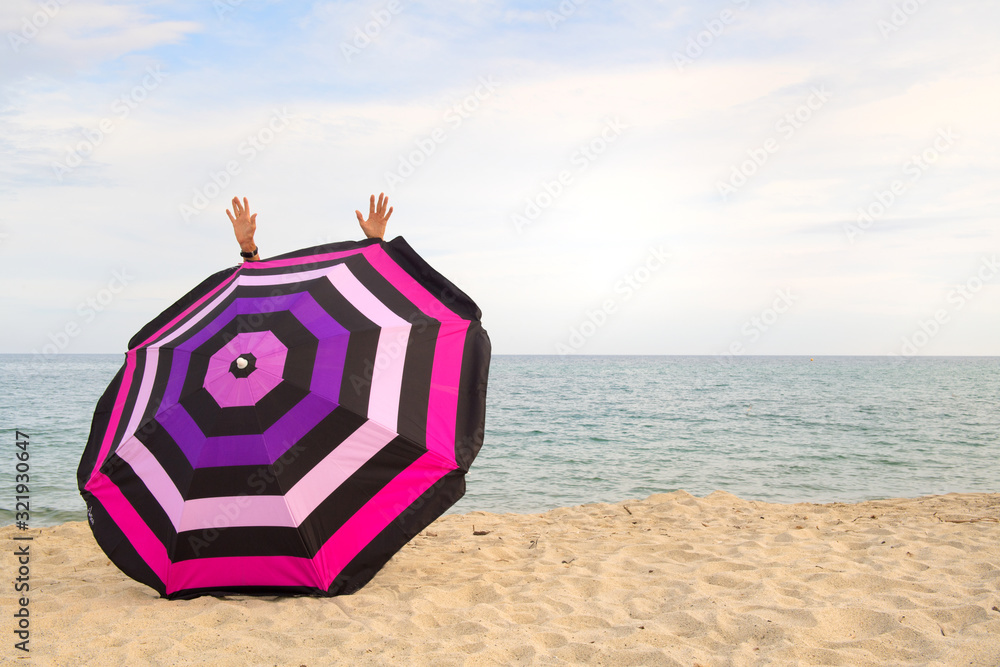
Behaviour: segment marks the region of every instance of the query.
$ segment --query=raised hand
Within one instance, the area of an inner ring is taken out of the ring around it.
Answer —
[[[387,222],[392,213],[393,208],[388,206],[388,198],[382,193],[380,193],[377,206],[374,193],[370,198],[370,204],[369,215],[367,221],[363,216],[359,209],[355,211],[358,218],[360,225],[367,238],[377,238],[382,239],[384,236]]]
[[[256,228],[256,214],[250,215],[248,201],[245,196],[241,205],[238,197],[234,197],[232,201],[233,211],[226,210],[227,214],[233,225],[234,232],[243,252],[253,252],[256,247],[254,240],[254,236]]]

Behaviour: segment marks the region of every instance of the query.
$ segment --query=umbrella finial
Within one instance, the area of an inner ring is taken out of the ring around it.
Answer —
[[[248,365],[248,361],[243,357],[241,356],[237,358],[236,363],[237,367],[241,370],[246,368]]]

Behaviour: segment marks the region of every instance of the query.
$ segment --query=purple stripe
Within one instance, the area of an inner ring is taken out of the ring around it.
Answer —
[[[308,292],[302,292],[299,297],[288,309],[311,333],[319,339],[350,334],[348,330],[338,323],[326,310],[322,308]]]
[[[238,314],[289,311],[318,339],[331,335],[343,335],[345,339],[343,345],[345,354],[347,330],[338,323],[316,303],[315,299],[307,292],[286,295],[254,298],[238,298],[220,314],[195,335],[175,348],[175,359],[178,350],[191,352],[217,333]],[[170,378],[164,398],[164,403],[177,403],[187,370],[187,359],[180,368],[175,362],[171,364]],[[336,386],[327,386],[327,394],[339,397],[339,384],[340,380],[338,376]]]
[[[279,458],[334,410],[336,404],[316,394],[308,394],[297,404],[261,435],[220,436],[207,438],[205,446],[201,450],[197,459],[188,458],[194,468],[246,465],[269,465]]]
[[[238,310],[240,299],[238,299],[228,306],[215,318],[202,329],[192,335],[189,339],[178,345],[176,345],[175,349],[187,351],[193,351],[218,332],[223,326],[227,324],[238,314]],[[197,326],[198,322],[193,325]]]
[[[311,383],[309,390],[335,404],[339,404],[339,400],[344,371],[348,341],[348,336],[338,336],[338,337],[319,340]]]
[[[174,349],[170,365],[169,377],[167,385],[161,405],[160,410],[178,404],[191,357],[190,352]]]
[[[182,406],[176,402],[162,407],[157,413],[156,418],[159,424],[163,427],[178,446],[192,465],[198,460],[206,440],[206,436]]]
[[[319,339],[311,382],[309,390],[335,403],[339,403],[339,399],[350,332],[330,316],[308,293],[304,293],[304,297],[291,305],[290,310],[297,320]]]

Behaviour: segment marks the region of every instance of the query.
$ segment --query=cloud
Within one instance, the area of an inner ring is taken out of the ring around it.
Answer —
[[[983,47],[995,9],[981,2],[925,6],[898,31],[883,39],[875,23],[893,7],[860,3],[751,3],[689,66],[679,69],[670,55],[729,4],[586,3],[555,30],[536,19],[547,8],[516,3],[408,3],[350,63],[339,48],[383,3],[242,4],[224,17],[194,6],[73,1],[29,45],[0,107],[2,228],[5,291],[44,253],[49,283],[13,298],[11,307],[72,315],[81,283],[98,285],[123,264],[138,276],[117,306],[142,324],[208,273],[238,261],[225,209],[232,195],[247,195],[259,215],[258,240],[264,256],[359,233],[353,215],[372,191],[389,190],[396,209],[391,227],[481,303],[500,352],[548,352],[652,242],[668,245],[677,257],[584,351],[716,353],[782,287],[802,291],[802,304],[754,351],[881,352],[937,299],[942,286],[960,278],[987,248],[998,247],[995,91],[1000,89],[1000,59]],[[959,135],[852,244],[844,230],[859,217],[947,127]],[[997,351],[995,337],[965,328],[1000,310],[986,289],[935,351]],[[108,117],[117,122],[84,163],[60,182],[51,168]],[[572,178],[531,223],[520,232],[511,220],[566,170]],[[168,76],[121,120],[111,109],[158,64]],[[102,351],[119,351],[121,319],[98,318],[86,340]],[[251,156],[240,147],[264,130],[275,109],[287,109],[292,121]],[[24,350],[44,340],[45,328],[3,331],[0,347]],[[422,149],[418,169],[394,188],[385,176]],[[178,208],[209,192],[207,207],[185,223]],[[724,200],[718,187],[743,169],[745,182]],[[600,139],[607,121],[617,118],[624,127],[612,142]],[[496,92],[476,99],[482,76],[496,78]],[[20,14],[5,8],[4,25],[16,27]],[[761,150],[771,138],[777,147],[759,165]],[[830,98],[817,106],[814,90],[825,87]],[[88,18],[69,13],[73,7],[95,9]],[[474,108],[448,116],[473,97]],[[219,176],[235,160],[240,173]],[[528,318],[537,336],[518,328]],[[684,329],[666,339],[653,332]]]
[[[66,77],[127,55],[182,41],[189,35],[203,29],[199,22],[180,20],[161,20],[145,9],[156,10],[159,3],[112,3],[101,0],[50,0],[40,3],[23,0],[7,0],[0,9],[0,31],[5,37],[1,82],[44,76]]]

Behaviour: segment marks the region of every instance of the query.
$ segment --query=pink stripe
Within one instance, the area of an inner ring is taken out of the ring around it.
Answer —
[[[146,347],[145,352],[145,362],[143,375],[141,379],[135,404],[136,408],[132,412],[130,420],[126,428],[124,438],[128,437],[137,431],[145,409],[148,405],[157,368],[159,348],[155,347]]]
[[[102,504],[115,524],[120,528],[142,559],[165,584],[169,585],[168,578],[169,560],[165,547],[157,538],[114,483],[102,473],[97,473],[88,482],[85,488],[91,492]]]
[[[439,458],[428,452],[419,458],[384,487],[352,517],[326,542],[313,559],[318,570],[326,575],[324,583],[327,588],[350,561],[424,492],[447,473],[456,468],[452,465],[443,465]]]
[[[388,430],[373,421],[367,421],[321,461],[284,495],[295,526],[299,525],[335,490],[394,439],[396,433]]]
[[[303,282],[314,279],[327,276],[333,268],[340,265],[334,265],[334,267],[327,267],[318,269],[287,274],[278,274],[272,275],[268,274],[254,275],[248,273],[242,276],[240,282],[240,286],[266,286],[279,285]],[[251,303],[252,307],[259,308],[256,304]]]
[[[425,313],[436,319],[462,319],[435,297],[423,286],[397,264],[390,257],[380,245],[375,245],[364,248],[363,253],[371,265],[410,301]]]
[[[426,445],[428,450],[434,452],[452,463],[456,463],[456,446],[461,444],[456,442],[457,404],[465,337],[470,322],[464,320],[457,322],[442,322],[435,347],[434,363],[432,369],[427,420]]]
[[[352,250],[313,255],[289,259],[277,260],[271,260],[256,262],[252,268],[257,269],[263,269],[323,262],[362,253],[369,248],[362,248]],[[377,245],[369,247],[379,247]]]
[[[240,556],[186,560],[172,565],[167,594],[185,589],[202,588],[217,588],[241,586],[295,586],[325,588],[317,574],[312,560],[304,558],[268,556]]]
[[[118,426],[131,383],[136,364],[136,353],[133,349],[126,353],[126,368],[105,434],[94,468],[91,474],[91,478],[99,474],[99,470],[109,453],[113,438]]]
[[[190,500],[183,503],[182,515],[175,524],[177,532],[235,526],[241,527],[254,526],[279,526],[292,527],[296,525],[290,515],[284,496],[231,496],[205,498]]]
[[[135,474],[149,491],[166,514],[176,530],[184,513],[185,501],[177,487],[158,461],[136,437],[130,435],[116,450],[117,455],[128,463]]]
[[[381,328],[377,345],[376,357],[373,368],[367,417],[393,431],[397,430],[400,396],[407,344],[411,325],[392,311],[364,286],[346,266],[342,264],[331,268],[327,277],[336,289],[363,315]]]
[[[370,246],[363,251],[371,265],[420,310],[442,322],[436,343],[429,396],[426,441],[428,450],[434,452],[450,462],[455,463],[457,400],[465,338],[469,323],[453,312],[408,273],[396,264],[380,246]]]
[[[225,526],[274,526],[297,527],[334,491],[363,465],[393,440],[396,434],[387,430],[374,422],[368,421],[348,437],[282,496],[255,496],[216,497],[182,501],[182,508],[176,512],[177,520],[167,511],[178,531],[185,531]],[[162,506],[167,506],[177,489],[152,488],[146,476],[142,476],[144,482]],[[149,466],[158,465],[155,458],[143,448],[144,455],[150,459]],[[155,475],[148,475],[149,479],[155,479]]]
[[[312,560],[285,556],[208,558],[183,561],[172,566],[167,593],[187,588],[235,586],[314,586],[326,590],[341,571],[374,537],[380,533],[425,491],[453,468],[442,465],[438,457],[426,452],[387,485],[367,503],[327,541]]]

